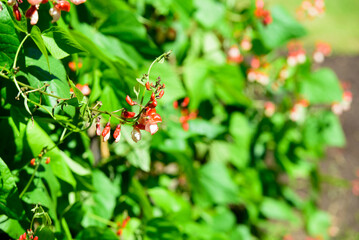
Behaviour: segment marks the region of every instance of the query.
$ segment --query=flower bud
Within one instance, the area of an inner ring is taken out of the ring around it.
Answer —
[[[113,136],[115,139],[116,144],[118,142],[119,142],[121,135],[121,126],[122,125],[118,124],[114,132]]]
[[[50,157],[48,157],[45,162],[47,164],[51,163],[50,162]]]
[[[103,139],[104,143],[105,142],[109,139],[110,135],[110,129],[111,131],[110,123],[108,122],[105,127],[102,133]]]
[[[135,125],[131,133],[131,136],[134,142],[136,142],[136,143],[141,140],[141,133],[139,129],[139,127],[138,129]]]
[[[13,12],[15,17],[17,21],[21,21],[21,13],[17,5],[14,5],[13,8]]]
[[[49,12],[50,16],[52,16],[53,19],[52,22],[53,23],[59,20],[61,16],[61,10],[60,10],[56,8],[50,8]]]
[[[150,91],[151,89],[149,81],[148,83],[147,81],[145,85],[147,90]]]
[[[36,163],[36,159],[34,157],[32,160],[31,158],[30,164],[33,166],[35,166]]]
[[[129,95],[127,95],[126,98],[126,102],[131,106],[135,105],[135,102],[131,99]]]

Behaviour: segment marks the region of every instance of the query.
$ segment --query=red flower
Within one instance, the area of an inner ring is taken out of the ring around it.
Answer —
[[[71,7],[70,3],[64,0],[60,0],[54,7],[59,10],[62,11],[70,12],[68,11],[70,11],[70,7]]]
[[[157,123],[162,122],[162,120],[160,115],[156,113],[156,109],[154,108],[147,108],[145,112],[141,114],[140,119],[139,117],[138,125],[137,125],[139,129],[145,130],[151,133],[151,135],[155,134],[158,130],[159,129]]]
[[[51,163],[50,162],[50,157],[48,157],[45,162],[47,164]]]

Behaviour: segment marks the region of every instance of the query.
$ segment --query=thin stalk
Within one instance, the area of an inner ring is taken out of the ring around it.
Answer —
[[[35,168],[33,173],[32,174],[30,179],[25,187],[20,194],[19,196],[20,200],[26,192],[29,187],[31,184],[40,165],[39,163],[38,163]]]

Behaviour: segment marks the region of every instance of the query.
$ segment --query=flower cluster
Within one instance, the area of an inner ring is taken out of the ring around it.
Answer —
[[[141,109],[138,115],[135,114],[137,113],[128,111],[125,108],[118,110],[121,111],[120,122],[117,126],[113,134],[116,143],[119,141],[121,136],[121,124],[129,124],[133,125],[133,129],[131,135],[134,142],[140,141],[142,135],[140,130],[144,130],[148,132],[152,135],[156,133],[159,129],[157,124],[162,122],[162,118],[156,111],[157,101],[163,97],[164,93],[165,84],[161,84],[160,78],[157,79],[156,84],[152,84],[148,80],[145,85],[147,91],[151,91],[152,93],[150,99],[146,105],[144,106],[132,100],[128,94],[126,97],[126,102],[131,106],[139,105]],[[96,135],[103,135],[103,141],[107,141],[110,137],[111,132],[111,128],[110,121],[106,124],[105,128],[101,131],[100,118],[97,118],[96,129]]]
[[[290,111],[290,119],[294,122],[304,122],[306,115],[306,109],[309,105],[309,103],[307,100],[303,99],[295,103],[291,110]]]
[[[268,64],[264,63],[263,65],[258,57],[253,57],[251,61],[251,68],[248,69],[247,73],[247,77],[248,81],[253,82],[257,82],[263,85],[268,85],[270,80],[268,74],[266,70],[267,70]]]
[[[264,1],[262,0],[256,0],[256,8],[254,13],[257,18],[261,20],[264,25],[269,25],[272,21],[272,17],[270,11],[264,8]]]
[[[190,130],[189,129],[189,125],[188,121],[191,120],[196,119],[197,117],[197,112],[190,112],[188,108],[189,102],[190,101],[189,97],[185,97],[181,103],[180,104],[181,116],[179,120],[183,129],[186,131]],[[178,101],[174,101],[173,106],[176,109],[178,109],[179,105]]]
[[[304,64],[302,63],[306,62],[306,53],[301,43],[297,42],[290,42],[288,45],[288,51],[287,64],[290,66],[295,66],[299,64]]]
[[[64,11],[69,12],[71,6],[69,2],[65,0],[50,0],[51,3],[52,1],[53,6],[49,11],[50,16],[53,18],[52,22],[55,22],[59,20],[61,16],[61,11]],[[48,3],[49,0],[28,0],[28,3],[32,6],[28,9],[25,14],[25,17],[30,19],[30,24],[32,25],[36,25],[39,19],[38,8],[39,10],[40,4],[44,4]],[[8,5],[13,7],[13,13],[16,19],[16,20],[20,21],[22,16],[21,17],[21,13],[19,9],[19,5],[24,1],[22,0],[8,0],[7,3]],[[85,0],[71,0],[72,3],[76,5],[77,5],[81,4],[87,1]]]
[[[32,230],[27,230],[27,234],[26,232],[21,235],[20,236],[18,239],[19,240],[39,240],[38,236],[34,236],[34,234]]]
[[[342,100],[340,103],[336,102],[332,103],[331,108],[333,113],[334,113],[337,115],[341,115],[344,111],[348,111],[350,109],[352,101],[352,95],[351,91],[347,90],[346,89],[343,93]]]
[[[316,47],[314,52],[313,53],[313,60],[318,63],[322,63],[323,62],[325,57],[329,56],[331,53],[331,47],[328,43],[322,42],[318,42],[317,44],[316,42]]]
[[[325,5],[324,0],[304,0],[301,5],[297,11],[297,14],[299,18],[309,17],[309,18],[313,19],[316,17],[323,15],[323,14],[325,11]]]

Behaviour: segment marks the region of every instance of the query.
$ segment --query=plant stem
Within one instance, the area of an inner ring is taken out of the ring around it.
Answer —
[[[20,200],[26,192],[29,187],[31,184],[40,165],[39,163],[38,163],[35,168],[33,173],[32,174],[30,179],[25,187],[20,194],[19,196]]]
[[[72,236],[67,223],[64,217],[63,219],[62,217],[61,222],[62,226],[66,236],[67,240],[72,240]]]
[[[116,223],[109,220],[105,219],[90,212],[89,214],[88,212],[88,217],[89,217],[97,221],[105,224],[114,228],[117,228],[117,224]]]
[[[13,68],[16,68],[16,65],[19,53],[21,48],[26,40],[30,35],[29,32],[22,41],[19,46],[15,55],[14,63],[13,64]]]

